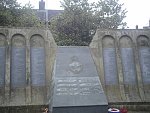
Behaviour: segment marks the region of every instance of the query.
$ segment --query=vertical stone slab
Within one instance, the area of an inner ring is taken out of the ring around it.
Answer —
[[[137,39],[138,49],[140,64],[141,73],[142,77],[142,81],[144,88],[145,95],[146,97],[146,101],[150,101],[150,96],[149,98],[150,92],[150,52],[149,41],[148,37],[144,36],[139,36]]]
[[[135,63],[133,55],[133,51],[132,48],[122,48],[120,49],[121,55],[121,59],[123,67],[123,71],[124,83],[127,84],[136,84],[137,83],[136,72],[135,67]]]
[[[139,48],[139,53],[140,63],[142,75],[143,84],[150,84],[150,68],[149,70],[150,64],[150,48],[148,47],[144,48]]]
[[[6,59],[6,47],[0,47],[0,87],[4,87],[5,85],[5,73]]]
[[[129,101],[133,102],[140,101],[141,101],[140,98],[137,86],[137,80],[136,71],[135,62],[132,46],[132,41],[130,37],[126,36],[122,36],[120,39],[120,45],[121,61],[123,69],[123,77],[125,86],[126,98],[130,99],[126,101]]]
[[[0,106],[4,104],[5,90],[4,91],[5,87],[4,89],[5,85],[5,77],[6,63],[6,50],[5,43],[6,39],[4,35],[2,34],[0,34]]]
[[[114,43],[114,39],[110,36],[106,36],[108,37],[104,37],[103,40],[103,52],[104,66],[105,80],[105,84],[108,85],[118,84],[118,80],[119,82],[118,77],[117,63],[116,60],[116,53]]]
[[[25,52],[26,54],[26,48],[24,47],[12,47],[11,52],[11,87],[25,87],[26,85],[26,57]]]
[[[11,72],[10,77],[11,75],[11,87],[25,87],[26,85],[26,52],[25,43],[25,39],[23,35],[17,34],[18,35],[14,35],[12,38],[11,56],[11,62],[10,66]]]
[[[11,42],[12,46],[11,46],[10,65],[10,80],[11,90],[11,94],[10,105],[25,105],[25,95],[26,79],[26,46],[25,48],[26,44],[25,37],[23,35],[19,34],[16,34],[12,36]]]
[[[0,34],[0,87],[4,87],[5,85],[5,73],[6,59],[6,53],[5,40],[6,40],[4,35],[2,34]]]
[[[58,48],[58,52],[56,57],[56,61],[53,72],[53,79],[51,89],[52,87],[51,92],[53,92],[49,108],[50,112],[55,113],[84,113],[82,112],[91,113],[91,112],[98,113],[107,113],[108,111],[108,107],[107,109],[108,104],[100,81],[92,58],[88,47],[79,47],[75,46],[77,47],[60,47]]]
[[[110,36],[105,36],[102,40],[103,53],[103,57],[104,71],[105,80],[106,88],[107,97],[109,102],[121,101],[121,97],[119,91],[119,84],[118,86],[119,82],[118,75],[117,63],[116,54],[115,45],[114,38]]]
[[[31,37],[30,46],[31,44],[30,48],[31,47],[30,59],[31,67],[30,65],[31,78],[32,94],[32,95],[31,99],[33,104],[44,104],[47,92],[46,94],[46,72],[45,55],[45,45],[43,37],[39,35],[34,35]]]
[[[133,51],[132,46],[132,42],[130,38],[126,36],[122,36],[124,37],[121,37],[120,41],[120,45],[121,59],[122,64],[123,68],[123,73],[124,83],[127,84],[137,84],[136,72],[135,67],[135,63]]]
[[[41,36],[37,35],[34,35],[31,39],[31,85],[34,86],[45,86],[46,84],[46,72],[45,74],[46,69],[45,66],[46,68],[45,63],[45,53],[44,40]]]
[[[140,62],[140,64],[142,75],[143,84],[150,84],[150,67],[149,69],[150,65],[150,52],[149,41],[147,37],[142,36],[137,38],[139,39],[137,40],[138,42],[139,56],[140,60],[139,58]]]

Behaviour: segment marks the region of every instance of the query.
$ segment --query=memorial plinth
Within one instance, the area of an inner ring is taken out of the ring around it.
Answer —
[[[51,96],[49,110],[53,113],[85,113],[83,112],[90,113],[107,113],[108,111],[108,104],[101,84],[98,75],[97,71],[90,53],[90,51],[88,47],[59,47],[57,53],[56,60],[53,73],[51,89]]]

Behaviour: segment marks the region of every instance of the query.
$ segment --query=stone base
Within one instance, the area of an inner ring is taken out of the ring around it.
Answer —
[[[72,106],[68,107],[70,106],[66,107],[54,107],[53,109],[53,113],[108,113],[108,106],[106,105],[102,106],[78,106],[70,107]]]

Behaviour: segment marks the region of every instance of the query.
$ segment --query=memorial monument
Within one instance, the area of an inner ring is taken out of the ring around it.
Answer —
[[[84,113],[82,112],[91,113],[107,113],[108,111],[108,104],[101,84],[99,79],[98,74],[88,47],[84,46],[85,47],[58,47],[54,68],[52,80],[52,85],[51,92],[54,92],[51,96],[50,104],[49,108],[50,112],[55,113]]]
[[[98,29],[90,45],[92,56],[93,58],[99,74],[102,85],[104,89],[109,106],[112,107],[122,108],[122,105],[126,105],[124,107],[131,110],[148,110],[150,99],[150,72],[150,56],[149,58],[150,52],[150,47],[149,36],[150,38],[149,30],[140,29],[126,30],[115,30],[111,29],[111,30]]]
[[[62,47],[57,46],[50,31],[46,29],[30,28],[0,28],[0,112],[7,113],[33,113],[44,112],[45,108],[49,108],[49,112],[55,113],[62,112],[74,113],[79,112],[85,112],[106,113],[108,107],[124,108],[133,111],[149,111],[150,95],[150,32],[148,29],[122,30],[110,30],[98,29],[89,46]]]
[[[0,112],[7,113],[18,113],[16,112],[24,113],[33,112],[31,113],[37,112],[35,113],[39,112],[47,106],[49,101],[50,84],[51,76],[51,71],[52,73],[54,63],[57,46],[49,30],[44,29],[46,30],[35,28],[0,28]]]

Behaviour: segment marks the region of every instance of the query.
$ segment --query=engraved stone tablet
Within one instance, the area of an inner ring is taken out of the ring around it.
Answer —
[[[11,78],[11,86],[14,87],[26,86],[26,48],[24,47],[12,47],[11,50],[11,68],[10,66],[11,70],[11,76],[10,74]]]
[[[139,54],[140,64],[142,76],[143,82],[143,84],[150,84],[150,48],[149,47],[145,47],[143,48],[139,48]]]
[[[58,95],[69,95],[67,96],[72,95],[85,95],[89,96],[95,94],[95,95],[98,94],[103,93],[102,87],[100,85],[99,78],[97,77],[92,77],[94,78],[88,77],[84,78],[84,77],[79,78],[75,77],[70,77],[72,78],[57,78],[55,83],[56,85],[55,89],[56,88],[55,92],[57,96]],[[58,96],[57,100],[58,99],[59,101],[59,97],[60,97],[60,98],[61,100],[61,96],[60,96]],[[65,104],[69,104],[68,105],[72,103],[68,103],[68,102]],[[74,97],[76,98],[79,96]],[[65,103],[65,99],[64,102]]]
[[[45,52],[43,47],[32,47],[31,50],[31,85],[34,86],[45,86],[46,82],[45,84],[46,78],[46,74],[45,70],[46,72],[45,63]]]
[[[76,74],[78,74],[83,70],[83,66],[81,62],[78,61],[78,57],[74,56],[70,59],[72,59],[70,63],[69,62],[69,67],[70,71],[71,71]]]
[[[89,50],[88,47],[59,47],[58,50],[56,61],[53,74],[53,80],[52,84],[53,88],[51,88],[51,92],[53,92],[53,94],[51,98],[49,109],[53,113],[76,113],[77,110],[78,112],[79,113],[84,113],[82,112],[90,113],[94,111],[94,113],[107,113],[108,107],[107,109],[108,104],[101,84],[99,79],[98,74]],[[76,109],[76,111],[73,110]]]
[[[88,49],[83,47],[82,49],[73,48],[73,47],[68,48],[64,49],[66,47],[62,47],[58,49],[58,53],[61,55],[61,58],[57,59],[56,69],[60,71],[58,71],[54,72],[56,73],[55,76],[65,77],[63,76],[71,77],[75,76],[76,78],[76,76],[85,77],[89,77],[98,76],[94,74],[96,70],[96,68],[93,62],[93,61],[92,57],[88,57],[86,56],[91,56],[91,55]],[[91,67],[93,68],[91,71]],[[83,53],[85,54],[82,54]],[[91,65],[88,65],[89,64]]]
[[[133,53],[133,49],[131,48],[122,48],[120,49],[121,53],[121,60],[123,68],[123,72],[124,82],[126,84],[136,84],[137,82],[136,74],[135,65],[134,57]]]
[[[4,47],[0,47],[0,87],[4,87],[5,85],[5,71],[6,57],[6,48]]]
[[[103,53],[104,65],[105,79],[106,85],[117,84],[118,84],[118,77],[117,68],[116,55],[115,48],[103,48]]]

